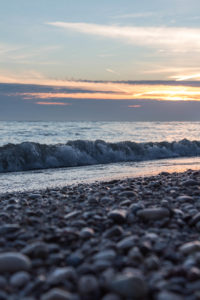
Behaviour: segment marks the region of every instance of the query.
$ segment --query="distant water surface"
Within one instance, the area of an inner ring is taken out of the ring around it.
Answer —
[[[8,122],[0,121],[0,145],[4,145],[10,143],[18,144],[26,141],[29,142],[35,142],[45,144],[50,144],[65,143],[69,140],[103,140],[109,142],[129,141],[140,142],[178,141],[183,139],[194,140],[200,140],[200,122],[16,122]]]
[[[194,169],[200,169],[200,122],[8,122],[0,121],[0,193],[16,191],[31,190],[35,190],[50,187],[62,186],[69,184],[83,182],[91,182],[95,180],[108,180],[114,178],[121,178],[135,176],[142,176],[154,174],[164,171],[183,171],[189,168]]]

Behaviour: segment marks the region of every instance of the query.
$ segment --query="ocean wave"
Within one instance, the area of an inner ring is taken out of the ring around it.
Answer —
[[[8,172],[25,171],[29,170],[53,168],[68,167],[82,166],[99,164],[103,164],[132,161],[141,161],[158,159],[171,158],[185,157],[200,156],[200,141],[191,141],[184,139],[185,140],[170,142],[156,142],[138,143],[127,141],[115,143],[111,143],[100,140],[93,141],[83,140],[68,141],[66,144],[62,144],[50,145],[31,142],[24,142],[20,144],[10,144],[0,147],[0,173]]]

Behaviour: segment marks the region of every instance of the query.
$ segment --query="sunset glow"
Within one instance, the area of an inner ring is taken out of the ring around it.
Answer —
[[[36,104],[41,105],[46,105],[61,106],[66,106],[70,105],[70,104],[62,102],[36,102]]]
[[[72,86],[78,89],[82,85],[82,92],[78,92],[68,93],[64,92],[46,93],[19,93],[25,100],[36,99],[88,99],[99,99],[118,100],[145,99],[163,101],[200,101],[200,87],[186,86],[160,85],[145,85],[134,83],[136,84],[112,83],[111,82],[105,83],[86,83],[84,88],[84,83],[77,82],[76,86],[74,81]]]

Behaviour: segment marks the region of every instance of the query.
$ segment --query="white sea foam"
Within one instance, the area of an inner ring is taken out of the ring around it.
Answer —
[[[152,160],[157,159],[185,157],[200,156],[200,141],[191,141],[184,139],[185,140],[170,142],[155,142],[137,143],[129,141],[110,143],[100,140],[93,141],[81,140],[69,141],[65,144],[48,145],[31,142],[25,142],[18,144],[10,144],[0,147],[0,173],[8,172],[23,171],[39,169],[82,166],[100,164],[105,164],[119,162]]]

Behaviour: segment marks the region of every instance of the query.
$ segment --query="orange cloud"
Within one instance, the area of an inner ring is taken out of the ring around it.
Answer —
[[[87,86],[88,91],[68,93],[69,92],[49,93],[23,93],[17,94],[24,97],[24,99],[95,99],[120,100],[132,100],[143,99],[163,101],[165,100],[170,101],[200,101],[200,87],[190,86],[181,86],[161,84],[127,84],[115,82],[116,83],[107,83],[107,92],[104,91],[104,86],[106,83],[102,85],[102,91],[95,91],[95,87],[100,89],[99,83],[93,82],[93,87],[91,84],[91,88]]]
[[[72,104],[61,102],[36,102],[37,105],[47,105],[62,106],[68,106]]]
[[[129,108],[140,108],[142,106],[140,105],[128,105]]]

